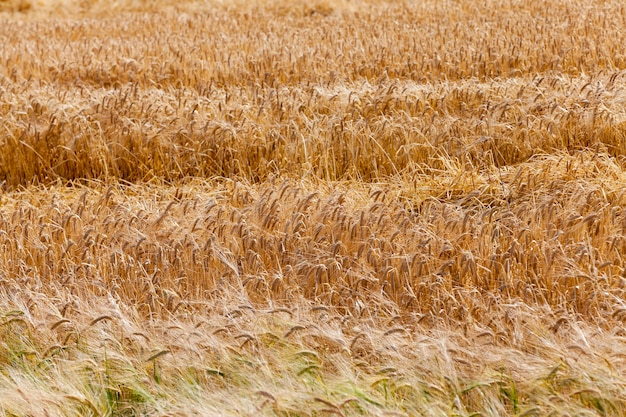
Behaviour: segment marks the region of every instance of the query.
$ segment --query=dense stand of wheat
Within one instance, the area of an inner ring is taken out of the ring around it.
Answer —
[[[0,416],[143,415],[417,416],[422,415],[624,415],[626,411],[626,210],[626,53],[623,47],[626,7],[619,1],[428,0],[417,2],[352,1],[184,2],[37,2],[1,0],[0,5],[0,268]]]

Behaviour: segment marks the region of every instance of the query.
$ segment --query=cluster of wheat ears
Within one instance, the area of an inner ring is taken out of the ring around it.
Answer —
[[[0,416],[241,416],[322,416],[326,415],[437,416],[626,415],[626,53],[623,48],[626,7],[619,1],[428,0],[416,2],[365,0],[221,2],[0,0]]]

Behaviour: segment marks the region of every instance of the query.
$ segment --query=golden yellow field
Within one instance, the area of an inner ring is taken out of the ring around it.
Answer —
[[[420,1],[347,0],[295,1],[0,0],[0,416],[626,416],[626,58],[625,43],[626,7],[619,1],[424,0]]]

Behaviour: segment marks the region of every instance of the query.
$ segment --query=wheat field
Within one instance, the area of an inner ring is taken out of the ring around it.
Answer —
[[[623,47],[626,7],[619,1],[426,0],[422,1],[346,0],[196,1],[0,0],[0,416],[626,416],[626,53]]]

